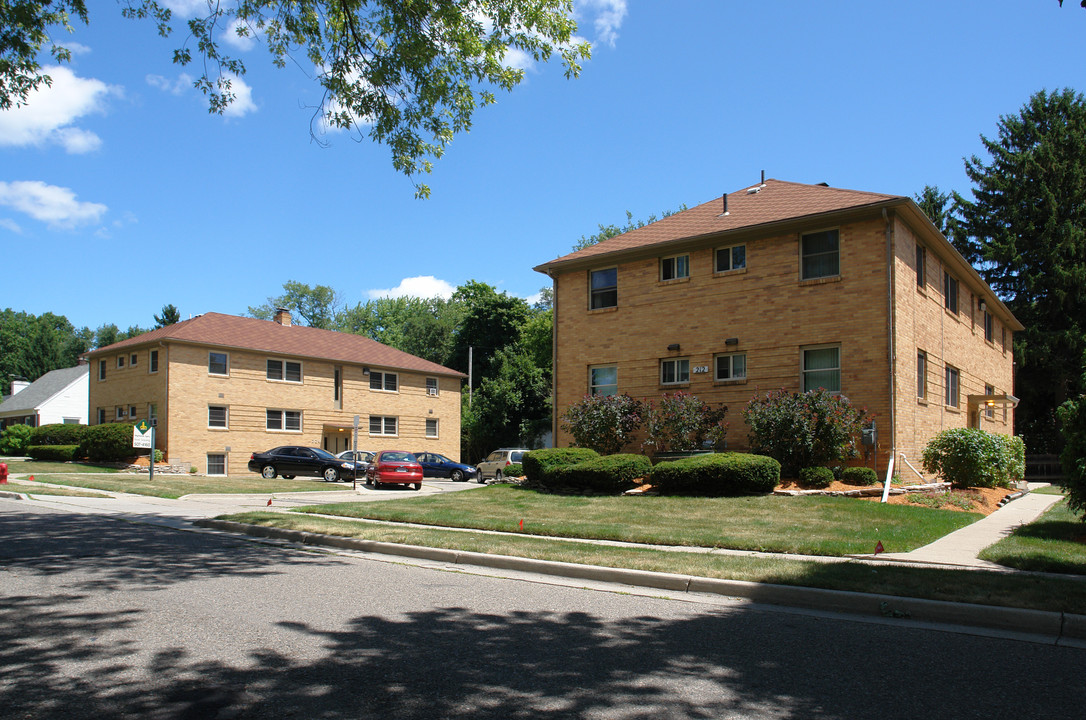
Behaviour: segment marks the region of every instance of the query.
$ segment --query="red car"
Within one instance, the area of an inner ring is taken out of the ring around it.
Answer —
[[[423,469],[413,453],[408,452],[383,450],[377,453],[371,462],[366,473],[366,484],[372,484],[375,488],[379,488],[386,484],[412,484],[415,490],[421,490],[423,475]]]

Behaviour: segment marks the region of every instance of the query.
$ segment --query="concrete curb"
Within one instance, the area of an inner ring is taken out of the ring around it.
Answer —
[[[681,592],[713,594],[750,600],[755,602],[829,612],[939,624],[949,624],[1040,637],[1062,646],[1086,647],[1086,615],[951,602],[885,595],[698,577],[637,570],[576,564],[356,539],[259,526],[223,520],[205,519],[193,523],[199,527],[304,544],[391,555],[451,564],[469,565]]]
[[[5,490],[0,492],[0,498],[10,499],[15,500],[26,500],[29,498],[24,494]]]

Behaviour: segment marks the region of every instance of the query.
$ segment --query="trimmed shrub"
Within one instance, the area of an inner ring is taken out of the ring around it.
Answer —
[[[512,463],[503,468],[503,477],[521,477],[524,475],[523,466],[521,463]]]
[[[848,459],[857,456],[856,444],[866,412],[854,408],[847,398],[820,389],[801,394],[781,389],[750,400],[742,415],[751,429],[749,438],[752,451],[772,457],[780,462],[785,477],[796,477],[800,469]]]
[[[71,461],[77,457],[78,445],[35,445],[28,448],[28,456],[37,460],[62,462]]]
[[[586,396],[579,402],[570,406],[562,416],[562,428],[571,434],[577,447],[592,449],[603,455],[620,453],[631,442],[642,421],[643,404],[627,394],[609,396],[597,395]]]
[[[780,480],[780,464],[775,460],[766,456],[730,452],[701,455],[659,463],[653,469],[650,482],[664,493],[724,496],[772,492]]]
[[[834,475],[832,470],[828,467],[817,466],[800,469],[798,478],[800,485],[813,489],[822,489],[828,487],[834,480]]]
[[[925,470],[939,474],[955,488],[1008,486],[1011,482],[1020,479],[1024,473],[1025,456],[1024,445],[1021,438],[998,435],[977,428],[955,428],[938,433],[925,447],[922,457]]]
[[[586,448],[549,448],[545,449],[534,450],[524,454],[522,458],[522,465],[528,484],[543,486],[547,484],[547,476],[553,468],[569,465],[599,457],[599,452]]]
[[[133,457],[137,454],[132,445],[132,425],[128,423],[113,423],[89,426],[85,430],[78,451],[80,456],[96,462],[115,462],[125,460]]]
[[[846,467],[841,470],[840,477],[841,482],[851,485],[862,486],[875,485],[879,482],[877,474],[873,469],[866,467]]]
[[[30,445],[50,445],[54,446],[67,445],[79,445],[87,426],[83,425],[58,423],[45,425],[34,428],[31,433]]]
[[[565,489],[580,490],[587,490],[604,493],[617,493],[633,487],[635,479],[648,477],[652,470],[652,463],[646,456],[633,454],[616,454],[594,458],[572,465],[559,466],[552,469],[548,477],[547,482]]]
[[[0,455],[15,456],[24,456],[29,446],[29,441],[32,431],[30,426],[23,424],[15,424],[6,428],[0,436]]]
[[[672,394],[664,394],[657,403],[649,402],[644,409],[647,437],[642,446],[657,452],[680,452],[701,450],[715,447],[724,440],[729,424],[725,421],[727,406],[715,408],[691,394],[682,391]]]

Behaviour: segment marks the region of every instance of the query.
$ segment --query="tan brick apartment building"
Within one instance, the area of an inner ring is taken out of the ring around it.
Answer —
[[[555,322],[555,446],[567,446],[572,439],[559,427],[562,413],[586,394],[619,392],[647,400],[678,389],[729,407],[728,448],[746,448],[748,431],[740,413],[754,394],[781,388],[803,391],[821,386],[844,395],[876,416],[880,471],[894,452],[903,476],[910,472],[899,460],[903,453],[915,466],[921,450],[937,431],[973,425],[1002,434],[1013,433],[1013,332],[1024,328],[910,198],[768,180],[536,267],[553,279]]]
[[[365,450],[396,449],[437,452],[456,459],[460,450],[460,390],[463,374],[361,336],[293,325],[287,311],[279,311],[272,321],[209,313],[86,353],[91,365],[89,401],[91,424],[154,419],[157,445],[172,464],[190,464],[209,474],[246,474],[250,453],[282,445],[321,447],[334,453],[351,448],[355,415],[359,416],[358,446]]]

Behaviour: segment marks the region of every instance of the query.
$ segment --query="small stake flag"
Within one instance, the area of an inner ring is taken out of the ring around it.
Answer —
[[[521,531],[523,531],[523,520],[522,518],[519,522],[519,526]]]
[[[272,500],[270,497],[267,502],[267,506],[271,506],[272,504]]]
[[[874,556],[884,551],[884,548],[881,540],[876,542],[878,543],[877,544],[874,552]]]
[[[35,479],[33,475],[30,475],[28,478],[29,481],[34,481],[34,479]]]

